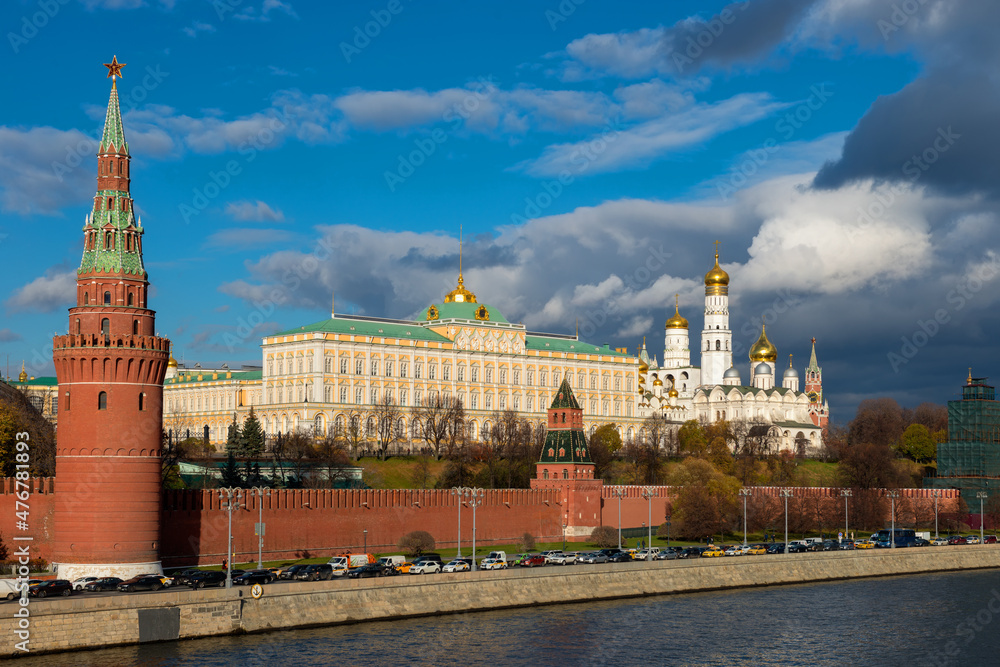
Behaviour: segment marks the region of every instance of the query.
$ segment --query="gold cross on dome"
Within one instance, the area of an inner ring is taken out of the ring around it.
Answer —
[[[717,240],[715,242],[714,240],[715,249],[715,253],[717,257],[718,255],[718,246],[720,245],[721,241]]]
[[[111,63],[106,63],[103,65],[109,69],[108,73],[107,78],[122,77],[121,69],[127,64],[125,63],[118,63],[115,54]]]

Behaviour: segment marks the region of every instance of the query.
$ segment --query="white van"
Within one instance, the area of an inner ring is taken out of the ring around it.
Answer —
[[[4,598],[8,600],[12,600],[21,597],[21,592],[16,579],[10,578],[0,579],[0,598]]]
[[[384,556],[380,558],[378,562],[386,567],[396,567],[401,565],[405,562],[405,557],[401,555],[396,555],[392,556]]]

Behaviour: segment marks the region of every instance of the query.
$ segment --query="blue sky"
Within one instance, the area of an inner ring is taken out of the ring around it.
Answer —
[[[732,329],[746,378],[745,353],[763,316],[780,355],[793,354],[801,371],[814,335],[835,420],[847,420],[861,399],[889,394],[909,406],[954,397],[970,364],[976,374],[995,375],[997,166],[998,48],[991,32],[1000,11],[985,3],[932,0],[901,9],[893,2],[845,0],[650,3],[642,2],[282,2],[278,0],[38,0],[5,3],[0,13],[6,99],[0,118],[0,236],[6,287],[0,307],[0,371],[26,360],[34,375],[51,374],[51,334],[64,332],[82,247],[79,231],[96,184],[95,147],[110,89],[102,62],[127,62],[119,88],[133,161],[132,191],[146,230],[144,249],[159,329],[188,363],[259,363],[261,335],[328,317],[331,294],[336,291],[338,312],[409,318],[454,287],[460,226],[464,228],[466,284],[484,301],[532,329],[571,333],[578,318],[584,339],[635,349],[645,335],[651,352],[662,358],[663,323],[677,293],[696,340],[702,323],[703,277],[719,238],[724,267],[731,273]]]

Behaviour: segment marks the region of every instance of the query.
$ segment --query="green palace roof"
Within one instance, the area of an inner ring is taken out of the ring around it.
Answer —
[[[177,377],[165,379],[164,384],[176,384],[190,382],[216,382],[239,381],[253,381],[262,379],[262,371],[258,370],[254,371],[228,371],[224,369],[183,369],[179,369]],[[226,377],[226,373],[231,373],[231,377]],[[217,378],[212,377],[213,374],[219,374]],[[198,375],[202,376],[201,380],[198,380]]]
[[[27,380],[23,382],[17,381],[12,378],[7,380],[6,382],[13,387],[36,386],[58,386],[58,381],[56,377],[48,376],[45,376]]]

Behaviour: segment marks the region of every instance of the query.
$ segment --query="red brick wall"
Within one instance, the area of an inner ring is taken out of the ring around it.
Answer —
[[[19,520],[14,513],[23,510],[15,505],[18,498],[15,494],[24,488],[17,489],[14,478],[0,478],[0,535],[12,556],[19,546],[28,545],[31,558],[43,558],[51,562],[54,539],[54,514],[55,507],[54,478],[33,478],[28,480],[29,496],[26,502],[29,507],[28,523],[29,527],[28,531],[19,530],[16,525]],[[13,536],[29,536],[33,538],[31,542],[13,540]]]

